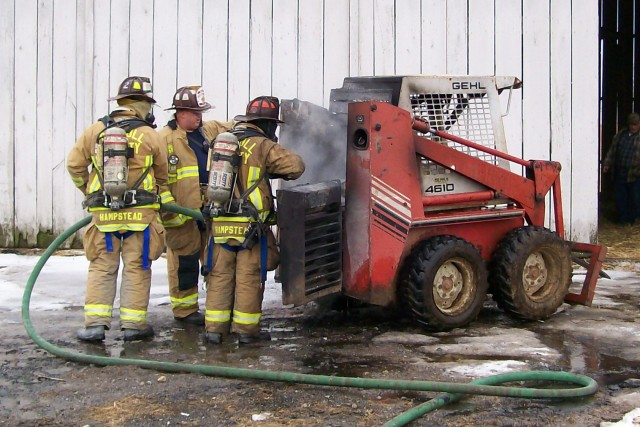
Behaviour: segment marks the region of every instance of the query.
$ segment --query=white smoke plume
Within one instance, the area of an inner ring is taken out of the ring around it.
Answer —
[[[311,103],[295,99],[293,100],[283,100],[281,107],[281,118],[286,122],[280,126],[279,137],[279,143],[302,157],[306,167],[304,174],[296,181],[282,182],[280,187],[290,187],[295,185],[320,182],[338,179],[344,181],[346,173],[347,129],[347,114],[332,114],[326,109]]]

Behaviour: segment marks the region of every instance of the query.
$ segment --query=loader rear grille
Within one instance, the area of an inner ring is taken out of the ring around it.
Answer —
[[[337,180],[319,183],[303,185],[282,189],[277,191],[278,211],[278,223],[281,258],[279,278],[282,283],[284,304],[300,305],[324,295],[340,291],[342,286],[342,223],[341,182]]]
[[[341,283],[342,258],[341,249],[341,214],[339,205],[327,206],[327,210],[308,214],[305,220],[305,234],[304,238],[305,252],[304,274],[305,278],[305,295],[308,296],[314,292],[318,292]]]

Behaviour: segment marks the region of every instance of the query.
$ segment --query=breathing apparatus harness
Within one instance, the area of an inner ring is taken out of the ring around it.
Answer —
[[[234,252],[252,248],[259,241],[261,245],[261,282],[263,286],[266,281],[267,263],[267,232],[270,225],[275,221],[275,211],[272,205],[265,221],[261,220],[258,209],[248,198],[264,178],[271,194],[272,192],[268,174],[264,171],[250,187],[243,191],[243,186],[238,177],[237,171],[241,160],[238,142],[250,137],[268,137],[265,133],[249,128],[235,128],[227,132],[218,135],[210,152],[210,179],[207,188],[207,202],[202,211],[207,227],[211,227],[211,219],[222,215],[247,217],[252,219],[247,229],[244,242],[239,246],[232,246],[226,243],[220,244],[224,249]],[[211,272],[213,260],[213,238],[209,237],[206,250],[207,256],[201,272],[204,277]],[[225,173],[231,173],[232,177],[230,182],[225,179]],[[219,143],[229,143],[227,147],[219,147]],[[236,191],[241,195],[237,198],[232,197]],[[226,186],[221,185],[228,182]],[[227,168],[222,172],[223,167]]]
[[[101,189],[87,195],[82,204],[83,208],[102,207],[107,207],[115,211],[127,207],[148,205],[158,203],[159,199],[158,195],[152,192],[138,188],[150,171],[151,166],[147,167],[141,175],[130,188],[127,187],[128,175],[129,170],[128,159],[133,157],[134,153],[133,148],[129,146],[127,134],[134,129],[144,126],[156,127],[153,123],[136,117],[119,120],[114,120],[112,113],[99,119],[104,124],[105,128],[98,136],[96,140],[96,161],[95,168],[101,185]]]

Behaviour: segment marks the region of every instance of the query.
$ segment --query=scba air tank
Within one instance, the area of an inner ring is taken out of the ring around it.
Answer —
[[[236,168],[239,157],[239,146],[237,137],[233,134],[228,132],[218,134],[209,153],[209,180],[207,188],[207,199],[211,204],[213,209],[216,211],[223,209],[225,205],[231,198]]]
[[[127,158],[128,148],[128,139],[124,130],[118,127],[109,127],[104,132],[102,146],[103,168],[103,177],[104,191],[111,197],[113,201],[119,201],[123,200],[127,188],[128,174],[128,162]],[[112,208],[121,204],[119,203],[112,204]]]

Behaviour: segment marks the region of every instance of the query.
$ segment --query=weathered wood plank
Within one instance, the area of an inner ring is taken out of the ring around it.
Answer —
[[[509,0],[495,0],[495,75],[514,76],[522,80],[523,76],[522,57],[522,11],[521,2]],[[522,121],[522,105],[523,89],[509,91],[504,91],[500,97],[504,112],[508,109],[509,114],[503,118],[508,152],[514,156],[521,157],[523,152]],[[516,167],[512,165],[512,170],[516,171]]]
[[[571,190],[572,199],[570,221],[570,235],[572,239],[580,241],[595,241],[597,234],[598,208],[598,125],[599,121],[598,106],[598,33],[593,30],[598,24],[598,6],[596,2],[587,2],[572,0],[572,15],[571,19],[572,37],[571,59],[572,63],[571,135],[572,147],[572,162],[581,167],[573,169]]]
[[[259,96],[272,94],[272,7],[271,2],[251,2],[250,17],[250,58],[249,81],[249,99]]]
[[[55,25],[56,22],[76,22],[78,18],[75,2],[57,2],[53,10],[54,14],[53,41],[53,70],[52,74],[53,88],[53,121],[55,128],[54,137],[52,143],[52,164],[51,181],[55,197],[52,208],[53,225],[56,232],[60,233],[79,220],[84,216],[78,201],[81,195],[72,182],[66,169],[66,156],[78,137],[78,126],[84,127],[91,123],[76,126],[76,109],[77,89],[76,74],[78,55],[76,44],[77,33],[75,25]]]
[[[421,73],[422,46],[421,45],[421,15],[420,0],[407,0],[396,3],[395,16],[395,27],[396,73],[402,75],[413,75]]]
[[[523,79],[524,83],[523,88],[523,156],[528,159],[550,159],[550,84],[549,19],[549,2],[524,2],[523,7]]]
[[[112,95],[110,83],[111,79],[110,62],[110,10],[109,3],[102,0],[93,0],[94,11],[99,11],[99,14],[94,14],[92,21],[94,30],[93,39],[95,48],[94,52],[93,82],[93,94],[92,98],[93,110],[93,117],[97,118],[101,117],[107,113],[109,108],[109,102],[106,100]],[[90,123],[79,123],[79,126],[88,126]],[[123,77],[119,76],[115,80]]]
[[[250,2],[246,0],[235,0],[229,2],[229,28],[234,29],[229,34],[229,47],[228,66],[230,71],[228,85],[228,95],[229,117],[233,117],[237,114],[244,113],[247,104],[250,99],[249,93],[250,59],[250,45],[249,6]]]
[[[205,120],[226,120],[229,116],[227,105],[228,94],[227,89],[228,71],[227,67],[228,49],[228,0],[213,0],[205,2],[204,7],[203,30],[203,70],[202,83],[207,101],[215,107],[211,112],[205,114]]]
[[[428,75],[447,74],[447,60],[446,3],[439,0],[423,0],[421,14],[422,25],[421,36],[422,49],[421,56],[421,73]]]
[[[523,80],[527,82],[523,87],[523,157],[527,159],[536,159],[547,160],[551,158],[550,99],[550,88],[549,13],[549,2],[524,2],[523,7]],[[547,207],[545,223],[548,224],[550,211],[550,197],[547,197]]]
[[[0,117],[4,118],[6,125],[0,126],[0,150],[3,154],[0,158],[0,192],[3,196],[0,200],[0,247],[13,246],[14,240],[15,211],[14,182],[14,173],[15,169],[14,158],[14,151],[16,143],[13,124],[15,119],[14,103],[15,85],[14,79],[15,75],[15,22],[14,18],[15,2],[8,2],[7,6],[0,15],[0,55],[3,59],[0,63],[0,76],[2,76],[4,90],[0,91]]]
[[[51,209],[54,191],[51,180],[52,160],[53,155],[51,143],[54,137],[53,128],[53,101],[52,97],[53,87],[52,75],[53,59],[53,5],[48,2],[38,2],[37,37],[38,37],[37,50],[37,108],[35,112],[36,120],[36,140],[37,166],[35,179],[37,207],[37,216],[38,230],[51,232],[53,228],[53,219],[51,215]],[[91,74],[87,77],[91,82]],[[90,104],[90,98],[85,104]]]
[[[351,40],[352,44],[351,52],[352,60],[350,74],[353,76],[369,76],[374,75],[374,16],[373,7],[371,7],[371,0],[353,0],[355,4],[351,9],[351,15],[350,20],[355,24],[351,24],[351,30],[354,36]]]
[[[273,14],[277,19],[277,25],[273,25],[273,49],[272,72],[272,85],[273,95],[285,99],[292,99],[298,97],[298,41],[297,37],[298,29],[298,0],[273,0]]]
[[[202,80],[202,57],[203,9],[202,0],[178,0],[177,29],[178,42],[177,85],[178,87],[195,84],[200,84]]]
[[[119,85],[127,76],[132,75],[129,68],[130,48],[129,40],[130,22],[129,20],[130,0],[111,0],[110,38],[109,39],[110,57],[109,70],[110,68],[109,96],[117,95]]]
[[[469,58],[469,74],[484,75],[491,75],[495,73],[495,53],[494,49],[495,37],[495,0],[474,0],[469,2],[469,26],[468,30],[469,50],[468,54]]]
[[[19,142],[20,146],[14,153],[16,173],[14,177],[16,197],[15,204],[15,226],[20,232],[18,233],[20,246],[31,246],[35,244],[38,227],[36,216],[37,210],[36,174],[37,156],[36,131],[37,127],[36,119],[37,95],[37,68],[32,65],[37,63],[38,54],[37,49],[37,29],[38,7],[37,0],[24,0],[16,10],[16,20],[32,25],[16,25],[15,32],[15,68],[20,71],[15,73],[15,84],[17,96],[21,102],[15,102],[15,140]]]
[[[341,87],[343,81],[349,74],[349,4],[343,0],[325,0],[324,11],[325,20],[324,27],[324,55],[323,86],[324,90],[323,95],[323,105],[328,108],[331,89]]]
[[[571,34],[567,29],[567,22],[571,22],[571,2],[567,0],[552,0],[550,12],[551,19],[550,28],[550,52],[551,56],[550,71],[551,80],[550,87],[551,155],[552,160],[558,161],[562,164],[561,181],[562,185],[565,190],[562,194],[562,201],[566,219],[570,220],[569,216],[571,209],[573,164],[572,159],[572,141],[571,137],[572,121],[571,111],[572,103],[571,78],[572,74],[571,57]],[[550,223],[555,230],[555,224],[551,215]]]
[[[154,35],[152,30],[154,27],[154,0],[136,0],[131,2],[130,9],[130,14],[129,51],[130,55],[129,60],[129,73],[133,75],[138,75],[152,77],[153,73],[153,59]]]
[[[94,55],[94,34],[93,19],[94,15],[93,2],[77,2],[76,14],[77,18],[76,45],[77,56],[76,71],[76,98],[75,102],[76,108],[75,132],[78,136],[94,120],[92,98],[93,100],[93,73],[94,65],[93,61]],[[81,204],[84,198],[81,192],[71,190],[74,196],[73,210],[76,212],[82,212]],[[73,140],[65,141],[68,153],[74,142]],[[47,206],[47,212],[51,208]]]
[[[154,113],[159,128],[165,125],[173,111],[163,111],[172,105],[172,98],[178,86],[183,84],[177,81],[178,65],[178,50],[177,41],[178,33],[177,26],[178,0],[155,0],[154,12],[153,43],[153,72],[152,81],[154,98],[162,108],[154,107]]]
[[[395,68],[395,57],[396,53],[395,38],[394,0],[373,0],[374,17],[374,30],[373,34],[374,46],[374,74],[377,76],[392,75],[396,73]]]
[[[317,104],[322,106],[324,93],[323,82],[323,76],[324,64],[322,52],[324,48],[323,35],[323,27],[324,23],[323,14],[323,0],[306,0],[299,3],[299,28],[298,39],[299,47],[298,56],[299,60],[298,77],[298,97],[303,100]]]
[[[468,42],[467,38],[468,26],[467,15],[468,17],[467,0],[446,0],[446,19],[446,70],[447,74],[458,75],[464,75],[468,73]]]

